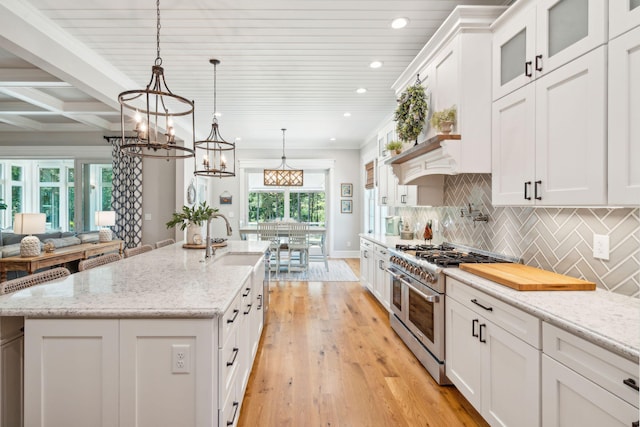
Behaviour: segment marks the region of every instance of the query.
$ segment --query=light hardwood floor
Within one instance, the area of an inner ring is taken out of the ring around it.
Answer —
[[[432,426],[437,427],[488,426],[454,387],[437,385],[389,326],[388,315],[371,294],[357,282],[271,282],[269,317],[248,385],[238,427],[271,426],[277,427],[338,426],[358,427],[371,426]],[[348,259],[348,263],[359,277],[359,259]]]

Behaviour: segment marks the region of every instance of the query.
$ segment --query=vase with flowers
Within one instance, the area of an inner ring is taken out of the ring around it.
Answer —
[[[434,112],[431,118],[430,122],[433,127],[437,129],[442,134],[450,134],[456,122],[457,110],[455,104],[454,106],[438,111]]]

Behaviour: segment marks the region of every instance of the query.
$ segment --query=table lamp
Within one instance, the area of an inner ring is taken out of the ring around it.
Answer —
[[[116,217],[115,215],[115,211],[95,211],[95,224],[98,226],[103,226],[107,227],[114,226]],[[112,231],[108,228],[101,228],[99,231],[99,242],[108,242],[112,240]]]
[[[20,255],[23,257],[33,257],[38,256],[41,252],[41,243],[38,237],[31,235],[35,233],[44,233],[46,225],[46,215],[43,213],[16,213],[14,220],[14,233],[19,234],[29,234],[21,240],[20,249]]]

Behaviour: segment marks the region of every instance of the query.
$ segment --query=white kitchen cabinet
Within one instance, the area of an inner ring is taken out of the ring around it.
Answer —
[[[375,259],[373,243],[367,239],[361,238],[360,241],[360,283],[372,292],[373,292],[373,285],[375,278]]]
[[[24,349],[24,339],[22,329],[24,322],[23,317],[1,317],[0,323],[0,426],[5,427],[19,427],[23,426],[23,371]]]
[[[640,146],[640,79],[640,25],[632,30],[610,41],[609,46],[609,87],[608,118],[609,122],[608,155],[608,204],[615,206],[623,205],[640,206]],[[640,22],[640,7],[635,8],[636,23]],[[609,3],[622,5],[628,2],[620,0]]]
[[[390,274],[385,270],[389,265],[390,254],[387,248],[381,245],[375,244],[374,247],[375,273],[373,292],[376,297],[383,306],[388,310],[390,310],[390,289],[391,283]]]
[[[387,206],[392,207],[397,205],[398,193],[398,181],[392,170],[391,166],[387,165],[382,161],[378,161],[378,177],[377,181],[379,186],[378,197],[378,204],[382,206]]]
[[[540,426],[540,350],[531,343],[539,343],[539,321],[532,316],[497,300],[454,279],[447,278],[446,324],[446,375],[465,397],[491,425],[508,426]]]
[[[119,389],[119,321],[115,319],[25,319],[25,328],[29,332],[25,337],[25,367],[24,378],[25,402],[24,421],[27,426],[49,426],[81,427],[92,426],[113,427],[120,426]]]
[[[640,26],[640,0],[609,0],[609,40],[613,39],[629,30]]]
[[[638,368],[637,364],[566,331],[544,322],[543,332],[542,385],[543,427],[567,427],[576,425],[588,427],[605,426],[631,426],[638,421]]]
[[[496,100],[598,47],[607,41],[607,2],[600,0],[519,0],[492,25],[493,34],[493,99]]]
[[[607,203],[606,124],[606,48],[602,46],[498,100],[493,103],[492,196],[494,205],[526,205],[559,206],[601,205]]]

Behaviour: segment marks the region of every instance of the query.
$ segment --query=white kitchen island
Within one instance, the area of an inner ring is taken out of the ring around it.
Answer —
[[[179,243],[91,270],[74,274],[64,279],[30,288],[0,297],[0,316],[25,317],[24,396],[24,426],[37,426],[195,426],[235,425],[262,329],[263,255],[267,248],[265,242],[231,242],[211,259],[203,263],[204,250],[187,250]]]

